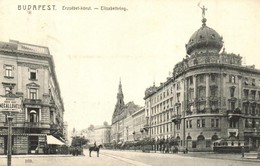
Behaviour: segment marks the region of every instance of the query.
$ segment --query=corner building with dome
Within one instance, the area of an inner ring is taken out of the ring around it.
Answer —
[[[186,50],[187,56],[180,62],[175,65],[172,76],[158,86],[154,85],[146,89],[144,98],[145,102],[145,114],[149,128],[149,136],[157,141],[162,139],[166,140],[174,138],[178,143],[179,150],[187,148],[190,151],[212,151],[214,141],[219,140],[232,140],[232,146],[249,146],[250,150],[258,149],[260,141],[260,71],[253,66],[242,66],[242,58],[239,54],[227,53],[223,47],[223,38],[213,29],[206,25],[206,18],[202,18],[202,25],[190,38],[186,46]]]

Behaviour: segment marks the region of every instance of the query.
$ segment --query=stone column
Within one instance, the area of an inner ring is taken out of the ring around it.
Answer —
[[[29,108],[25,107],[25,119],[26,123],[28,119],[28,109]]]
[[[210,93],[209,78],[209,74],[204,75],[206,76],[206,111],[208,112],[210,108],[209,97],[210,97]]]
[[[226,93],[230,91],[228,90],[230,89],[226,90],[226,78],[227,74],[225,73],[223,73],[222,76],[222,82],[221,95],[221,99],[222,97],[221,101],[222,99],[221,103],[222,101],[221,108],[224,112],[226,109]]]
[[[241,78],[243,77],[239,76],[238,77],[238,109],[239,107],[242,111],[242,102],[241,104],[242,96],[242,92],[243,94],[242,87],[242,79]]]
[[[191,110],[193,114],[194,112],[195,114],[197,107],[197,102],[196,104],[197,100],[197,75],[194,75],[193,78],[193,86],[194,92],[193,90],[194,94],[193,99],[194,97],[193,109]]]

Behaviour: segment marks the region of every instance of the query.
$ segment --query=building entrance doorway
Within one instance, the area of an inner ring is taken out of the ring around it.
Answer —
[[[29,152],[27,153],[32,154],[34,154],[38,152],[38,144],[39,140],[38,142],[38,136],[29,136],[28,139],[28,148]]]

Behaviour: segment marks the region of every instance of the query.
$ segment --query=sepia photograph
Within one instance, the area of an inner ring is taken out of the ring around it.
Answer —
[[[260,1],[252,0],[119,0],[0,0],[0,151],[0,166],[87,166],[210,166],[260,166],[260,10]]]

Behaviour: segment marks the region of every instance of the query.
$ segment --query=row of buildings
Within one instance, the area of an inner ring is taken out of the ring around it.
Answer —
[[[112,141],[121,142],[135,140],[137,134],[142,136],[139,138],[148,137],[153,138],[157,140],[162,139],[173,138],[177,140],[180,148],[187,148],[191,151],[211,151],[214,141],[221,139],[231,139],[239,145],[243,143],[253,149],[258,148],[260,143],[260,71],[253,66],[242,66],[242,58],[239,54],[227,53],[223,47],[223,38],[213,29],[206,25],[206,18],[202,18],[202,26],[191,36],[186,45],[186,55],[181,62],[177,63],[173,69],[173,74],[158,86],[154,85],[146,89],[144,99],[145,103],[144,107],[133,106],[133,103],[124,104],[121,83],[119,86],[119,91],[117,95],[117,103],[112,118],[112,129],[111,131]],[[136,114],[141,117],[141,126],[136,128],[135,119]]]
[[[117,96],[117,101],[113,115],[112,119],[111,134],[111,141],[114,142],[118,143],[122,143],[126,141],[132,141],[139,140],[144,137],[145,133],[147,133],[143,130],[143,126],[145,122],[145,118],[144,111],[145,111],[144,107],[141,107],[137,105],[133,102],[128,102],[126,105],[124,102],[124,96],[123,94],[121,81],[120,80]]]
[[[64,110],[63,101],[60,94],[61,94],[55,70],[54,60],[47,47],[18,42],[11,39],[9,42],[0,42],[0,96],[1,100],[0,123],[0,154],[7,154],[7,134],[8,126],[6,113],[1,111],[5,108],[4,103],[9,99],[15,98],[21,101],[19,107],[21,107],[21,111],[12,115],[13,117],[12,126],[13,130],[12,141],[12,150],[13,154],[21,154],[44,153],[44,150],[48,145],[53,144],[53,141],[61,144],[66,142],[67,138],[67,124],[63,122]]]
[[[89,140],[89,143],[87,144],[93,145],[96,141],[96,145],[102,145],[109,144],[110,142],[111,126],[106,123],[105,121],[103,125],[99,125],[93,126],[95,125],[90,125],[90,127],[86,129],[84,129],[80,131],[73,130],[71,135],[73,136],[71,137],[75,137],[77,136],[85,138]]]

